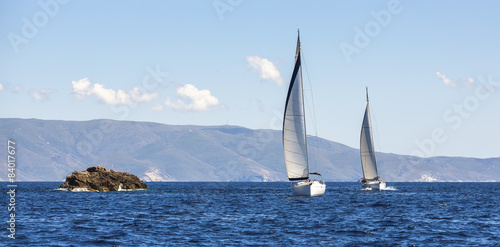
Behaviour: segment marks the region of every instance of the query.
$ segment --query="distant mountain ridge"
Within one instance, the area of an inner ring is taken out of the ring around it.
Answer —
[[[17,148],[16,158],[17,164],[16,176],[18,181],[61,181],[74,171],[81,171],[90,166],[104,165],[106,168],[129,172],[146,181],[287,181],[282,146],[281,131],[271,130],[254,130],[236,126],[211,126],[169,125],[147,122],[141,122],[106,120],[73,121],[0,118],[0,150],[7,150],[7,139],[15,140]],[[377,153],[378,169],[382,178],[387,182],[407,181],[500,181],[500,158],[481,159],[454,157],[441,157],[423,158],[383,153]],[[311,168],[312,172],[319,164],[319,170],[327,181],[357,181],[362,176],[359,154],[359,150],[341,144],[316,137],[308,137]],[[7,161],[4,157],[0,162],[4,169],[0,169],[0,181],[7,181]]]

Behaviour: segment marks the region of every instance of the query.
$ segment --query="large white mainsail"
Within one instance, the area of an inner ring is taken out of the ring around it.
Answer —
[[[302,73],[301,62],[300,33],[297,39],[297,45],[295,59],[295,64],[286,100],[283,123],[283,144],[286,167],[289,180],[292,181],[292,191],[294,195],[301,196],[317,196],[324,195],[326,189],[326,185],[322,178],[320,181],[308,179],[310,175],[322,176],[316,172],[309,172],[305,118]],[[296,181],[295,185],[293,181]]]
[[[382,181],[378,175],[375,153],[373,142],[373,138],[371,130],[371,125],[369,103],[368,92],[368,88],[366,88],[366,107],[363,121],[362,126],[360,138],[360,153],[363,172],[363,177],[361,183],[363,189],[374,190],[384,190],[386,187],[386,183]]]
[[[360,153],[362,166],[363,174],[365,180],[378,180],[378,175],[376,163],[375,152],[373,143],[373,139],[371,131],[371,125],[369,105],[368,90],[366,88],[366,107],[362,125],[360,140]]]
[[[285,106],[283,126],[283,138],[284,154],[288,177],[290,181],[299,180],[304,180],[309,178],[309,172],[307,146],[304,105],[303,92],[303,86],[300,49],[300,35],[297,39],[297,45],[295,59],[295,64],[288,92]]]

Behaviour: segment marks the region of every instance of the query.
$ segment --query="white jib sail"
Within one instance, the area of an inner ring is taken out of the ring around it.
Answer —
[[[375,153],[373,143],[373,139],[371,131],[371,124],[369,107],[368,94],[367,92],[367,100],[365,112],[362,127],[360,139],[360,151],[363,174],[364,178],[368,180],[374,180],[372,179],[378,180],[378,175],[376,163]]]
[[[304,106],[303,91],[303,84],[301,67],[300,44],[300,36],[297,41],[297,47],[294,71],[293,72],[288,92],[285,108],[283,127],[283,141],[285,161],[289,180],[303,180],[309,178],[309,173],[307,147]]]

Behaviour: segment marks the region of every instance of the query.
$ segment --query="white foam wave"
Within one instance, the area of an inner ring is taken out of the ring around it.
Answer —
[[[123,185],[121,182],[117,191],[131,191],[142,190],[146,190],[144,189],[123,189]]]
[[[90,191],[86,188],[75,188],[71,191],[74,192],[88,192]]]
[[[388,186],[390,187],[386,187],[382,190],[387,190],[394,191],[398,189],[396,187]]]

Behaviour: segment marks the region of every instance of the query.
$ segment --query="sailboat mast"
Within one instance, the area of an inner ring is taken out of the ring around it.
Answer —
[[[369,117],[370,135],[370,139],[372,144],[371,147],[371,151],[373,158],[373,162],[375,166],[375,171],[377,175],[376,179],[378,180],[378,170],[376,160],[376,155],[373,138],[373,134],[371,121],[371,117]],[[368,93],[368,88],[366,88],[367,94],[367,104],[369,104]],[[369,106],[368,107],[368,111],[370,111]],[[370,116],[370,113],[369,114]]]
[[[298,35],[297,42],[297,47],[295,57],[295,64],[290,83],[285,106],[283,125],[283,145],[288,176],[290,181],[297,180],[304,180],[309,178],[308,152],[307,149],[307,138],[305,124],[305,112],[303,92],[303,87],[301,63],[300,40],[300,35]]]
[[[295,61],[297,61],[298,57],[300,53],[301,48],[300,45],[301,45],[300,42],[300,30],[298,30],[298,35],[296,49]]]
[[[363,175],[365,179],[378,179],[378,173],[376,164],[376,160],[374,147],[373,142],[373,138],[371,130],[371,124],[369,104],[368,89],[366,87],[366,103],[365,114],[363,120],[360,141],[360,151],[362,167],[363,171]]]
[[[305,104],[302,104],[303,111],[304,113],[302,117],[303,119],[304,124],[305,142],[306,147],[305,152],[306,150],[305,157],[307,166],[307,170],[308,178],[310,172],[308,156],[308,148],[307,135],[307,131],[305,115]],[[300,54],[301,54],[300,32],[300,31],[298,28],[298,35],[297,44],[298,54],[296,58],[296,60],[301,58]],[[302,92],[302,102],[304,102],[304,96],[303,83],[301,84],[302,88],[300,89]],[[300,80],[303,82],[302,71],[302,68],[300,71]],[[300,63],[302,63],[301,60]]]
[[[368,87],[366,87],[366,101],[369,102],[368,91]]]

